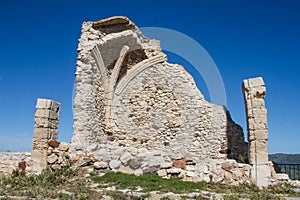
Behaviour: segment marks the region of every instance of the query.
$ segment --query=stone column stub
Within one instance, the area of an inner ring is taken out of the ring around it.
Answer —
[[[246,113],[247,124],[248,140],[248,156],[249,162],[253,167],[251,173],[251,177],[252,181],[256,183],[260,187],[267,187],[269,184],[270,174],[270,170],[268,156],[267,148],[268,136],[267,111],[265,107],[265,103],[264,99],[266,94],[266,89],[265,84],[262,77],[248,79],[243,81],[243,85],[242,85],[244,97]]]
[[[47,160],[48,142],[51,140],[57,140],[58,136],[58,127],[60,111],[60,103],[48,99],[44,99],[38,98],[36,105],[36,111],[34,119],[35,126],[33,136],[32,148],[31,157],[31,172],[38,174],[43,170],[47,168]]]

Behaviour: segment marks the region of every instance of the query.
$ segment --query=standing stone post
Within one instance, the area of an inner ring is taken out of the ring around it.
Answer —
[[[270,169],[269,165],[267,148],[268,136],[267,111],[265,107],[265,103],[264,99],[266,92],[266,88],[263,79],[260,77],[256,78],[248,79],[243,81],[243,89],[245,104],[247,121],[248,137],[248,156],[249,162],[253,167],[251,173],[251,180],[255,183],[260,187],[267,187],[269,183],[270,175]]]
[[[46,99],[40,99],[40,97],[37,101],[36,108],[35,119],[34,117],[35,127],[33,137],[32,149],[31,156],[32,165],[32,169],[31,169],[33,173],[39,173],[47,167],[47,160],[48,142],[51,140],[57,140],[58,136],[58,128],[60,109],[60,104],[54,101]]]

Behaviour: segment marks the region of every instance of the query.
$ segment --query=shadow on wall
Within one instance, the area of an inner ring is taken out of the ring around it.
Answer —
[[[241,126],[235,123],[232,119],[229,111],[224,107],[225,113],[226,111],[227,121],[226,133],[227,137],[227,148],[225,153],[227,153],[227,158],[230,159],[234,159],[239,162],[242,163],[248,163],[248,144],[245,140],[243,130]]]

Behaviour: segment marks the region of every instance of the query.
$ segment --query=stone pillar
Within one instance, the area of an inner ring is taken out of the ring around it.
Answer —
[[[33,173],[39,173],[47,167],[47,160],[48,142],[51,140],[57,140],[58,136],[58,128],[60,108],[60,104],[54,101],[46,99],[37,99],[36,109],[35,118],[34,117],[35,127],[33,137],[32,150],[31,154],[32,164],[31,169]]]
[[[253,167],[251,173],[251,180],[255,183],[260,187],[266,187],[269,185],[270,173],[270,169],[269,165],[267,148],[268,136],[267,111],[265,107],[265,103],[264,99],[266,92],[266,88],[263,79],[260,77],[256,78],[248,79],[243,81],[243,90],[245,103],[247,123],[248,135],[248,156],[249,162]]]

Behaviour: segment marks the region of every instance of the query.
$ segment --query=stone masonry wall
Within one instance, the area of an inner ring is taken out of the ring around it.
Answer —
[[[95,143],[126,147],[145,148],[149,150],[156,150],[167,149],[177,155],[181,155],[195,159],[212,158],[218,159],[237,158],[241,155],[245,156],[248,152],[241,127],[233,122],[226,108],[208,103],[196,86],[192,76],[187,73],[182,66],[166,63],[166,57],[162,52],[158,41],[147,39],[131,21],[124,17],[113,17],[99,21],[83,23],[81,36],[79,40],[78,51],[78,58],[76,66],[76,94],[74,102],[74,132],[71,147],[72,153],[77,154],[85,151],[86,146]]]
[[[0,179],[2,176],[9,175],[15,170],[21,169],[20,170],[26,169],[26,164],[30,159],[31,152],[0,152]],[[23,163],[22,165],[21,167],[19,163]]]

